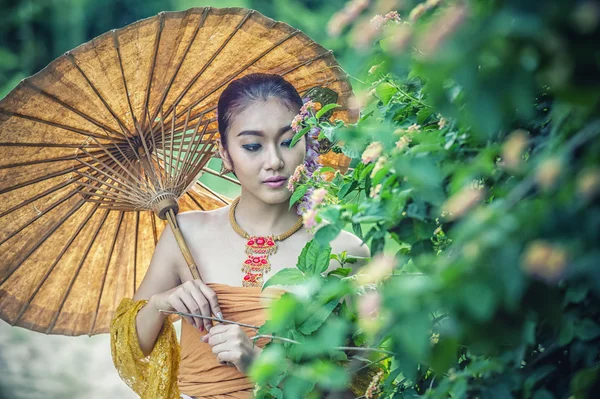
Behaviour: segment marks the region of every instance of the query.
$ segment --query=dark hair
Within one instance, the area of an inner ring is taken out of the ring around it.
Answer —
[[[266,101],[271,97],[278,98],[293,109],[297,109],[299,111],[303,104],[302,99],[293,85],[278,74],[252,73],[231,82],[222,93],[218,101],[218,129],[220,133],[223,146],[227,150],[227,135],[230,124],[234,115],[241,112],[255,101],[260,100]]]

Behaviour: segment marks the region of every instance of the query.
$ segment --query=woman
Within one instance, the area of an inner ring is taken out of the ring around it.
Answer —
[[[241,185],[241,195],[238,202],[218,210],[186,212],[177,216],[180,227],[203,279],[194,281],[170,228],[165,228],[158,242],[147,273],[133,299],[124,299],[112,322],[111,339],[115,364],[122,378],[143,398],[172,398],[181,393],[182,397],[209,398],[251,398],[253,385],[246,375],[250,365],[260,353],[266,342],[259,340],[254,348],[249,336],[253,330],[230,323],[213,323],[208,319],[184,317],[180,354],[172,325],[161,310],[172,310],[215,317],[253,325],[264,324],[265,298],[273,298],[286,288],[267,289],[261,294],[262,282],[283,268],[293,267],[302,249],[313,237],[302,226],[294,208],[288,209],[290,194],[285,184],[296,168],[305,161],[306,143],[304,138],[294,146],[290,146],[294,133],[290,125],[304,103],[293,86],[278,75],[264,74],[251,74],[230,83],[221,95],[218,103],[219,151],[225,166],[235,174]],[[346,250],[350,256],[369,257],[368,248],[354,235],[343,231],[331,244],[334,254]],[[251,251],[260,249],[251,237],[265,237],[261,245],[277,247],[276,252],[264,257]],[[242,268],[249,259],[261,259],[256,269]],[[250,248],[250,256],[246,255],[243,248]]]

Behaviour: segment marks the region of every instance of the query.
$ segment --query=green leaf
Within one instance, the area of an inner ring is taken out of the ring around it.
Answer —
[[[305,195],[308,189],[308,185],[304,184],[297,187],[290,198],[289,206],[288,210],[289,209]]]
[[[304,135],[310,130],[310,126],[307,126],[296,133],[292,139],[292,140],[290,147],[296,146],[295,145],[302,137]]]
[[[331,271],[327,274],[328,276],[333,275],[339,275],[343,277],[345,277],[349,276],[352,271],[352,268],[338,267],[338,268]]]
[[[575,334],[581,339],[585,341],[591,340],[599,336],[600,336],[600,326],[589,318],[583,320],[575,325]]]
[[[263,285],[262,290],[268,286],[275,285],[294,285],[303,283],[305,281],[305,277],[303,272],[297,268],[284,268],[269,278]]]
[[[397,92],[397,88],[391,84],[387,82],[383,82],[376,87],[376,92],[381,101],[387,106],[391,99]]]
[[[360,224],[358,223],[352,223],[352,228],[354,233],[362,240],[363,240],[362,228]]]
[[[336,238],[339,234],[342,229],[338,226],[333,224],[329,224],[320,228],[315,234],[315,240],[322,245],[327,245]],[[323,270],[321,272],[326,271],[327,267]]]
[[[310,335],[320,327],[329,316],[333,310],[337,305],[339,303],[339,299],[334,299],[321,307],[307,318],[298,328],[300,332],[306,335]]]
[[[342,199],[347,195],[358,187],[360,183],[358,181],[354,180],[351,182],[345,183],[341,188],[338,193],[338,199]]]
[[[307,270],[310,275],[319,275],[323,272],[329,267],[330,261],[331,247],[327,244],[320,244],[317,240],[313,239],[308,243],[308,247],[306,259],[306,266]]]
[[[310,246],[310,242],[303,247],[303,248],[300,255],[299,256],[296,267],[303,272],[306,273],[307,269],[307,262],[308,250]]]
[[[337,104],[327,104],[318,111],[315,116],[317,119],[321,118],[324,114],[330,110],[341,106]]]

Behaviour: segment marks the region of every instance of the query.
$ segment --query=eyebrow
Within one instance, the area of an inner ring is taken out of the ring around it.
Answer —
[[[244,130],[237,135],[237,137],[244,136],[256,136],[263,137],[264,135],[262,131],[254,130]],[[279,129],[277,135],[279,136],[291,129],[291,124],[289,124]]]

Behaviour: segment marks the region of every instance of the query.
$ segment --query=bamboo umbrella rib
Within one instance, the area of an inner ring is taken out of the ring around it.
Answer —
[[[85,199],[81,199],[80,201],[76,203],[74,207],[66,214],[51,228],[47,230],[41,238],[19,261],[15,262],[15,264],[9,271],[0,281],[0,288],[4,283],[24,261],[43,244],[48,237],[52,234],[74,213],[87,201]]]
[[[119,214],[119,219],[115,233],[112,240],[110,248],[107,255],[101,286],[99,292],[98,300],[96,305],[96,309],[94,313],[93,320],[88,335],[92,335],[94,328],[95,328],[101,302],[105,284],[111,259],[113,255],[117,240],[124,217],[124,213],[122,210]]]
[[[208,146],[209,147],[207,150],[206,145],[203,149],[204,154],[210,154],[209,156],[205,156],[201,161],[194,164],[190,164],[187,169],[189,172],[188,174],[192,176],[192,180],[197,176],[206,165],[210,158],[216,151],[216,144],[213,140]],[[196,165],[190,172],[189,169],[194,165]]]
[[[156,190],[160,190],[162,188],[162,184],[158,175],[158,171],[155,171],[151,156],[151,153],[147,145],[145,137],[142,134],[141,140],[148,163],[148,167],[144,170],[150,178],[152,184]]]
[[[0,147],[39,147],[44,148],[48,147],[57,148],[65,148],[80,149],[82,146],[82,144],[66,144],[46,143],[36,142],[32,143],[10,142],[0,142]],[[89,144],[85,144],[86,147],[98,148],[100,146]]]
[[[223,198],[217,193],[204,184],[198,181],[195,183],[200,186],[206,190],[221,201],[225,204],[229,204],[229,202]]]
[[[192,103],[191,107],[195,107],[215,92],[223,87],[234,79],[265,56],[282,44],[299,33],[299,30],[295,30],[264,51],[253,60],[248,63],[227,79],[223,81],[201,97]],[[187,85],[180,97],[182,98],[201,75],[196,75],[192,82]],[[206,67],[216,58],[217,52],[209,61]],[[181,116],[175,113],[175,119],[177,119]],[[199,72],[199,74],[204,73],[204,69]],[[167,116],[170,112],[170,108],[167,112]],[[196,118],[198,116],[194,116],[192,120]],[[233,35],[228,38],[229,41]],[[234,33],[240,28],[238,27]]]
[[[91,196],[95,196],[103,198],[107,198],[115,200],[122,200],[127,203],[130,202],[130,197],[109,190],[101,187],[96,187],[87,183],[80,182],[79,185],[82,186],[87,187],[107,193],[114,196],[100,194],[100,193],[83,190],[82,191]]]
[[[39,159],[41,160],[22,162],[5,165],[0,165],[0,170],[7,169],[24,166],[38,165],[48,163],[66,161],[73,160],[77,159],[77,155],[71,155],[69,156],[65,156],[53,158]],[[103,151],[97,151],[93,154],[98,154]]]
[[[193,147],[188,149],[185,153],[182,161],[181,156],[184,151],[182,146],[181,142],[178,151],[178,165],[176,177],[176,186],[178,186],[184,177],[184,172],[187,172],[189,155],[194,152],[196,148]],[[195,125],[193,130],[194,134],[192,141],[193,142],[195,141],[202,118],[199,118],[197,124]],[[187,115],[186,119],[190,117],[191,109],[190,107]],[[204,127],[204,131],[208,127],[207,123]],[[179,163],[183,163],[179,168]]]
[[[162,107],[167,96],[179,72],[181,67],[187,56],[196,38],[200,28],[203,26],[207,17],[210,7],[206,7],[203,12],[202,16],[193,33],[192,38],[189,42],[177,66],[166,87],[160,100],[159,101],[152,118],[149,118],[149,122],[153,123]]]
[[[96,177],[91,175],[84,172],[75,172],[77,173],[99,183],[104,184],[112,188],[129,196],[128,199],[134,199],[143,203],[145,200],[145,198],[141,196],[139,192],[132,192],[124,189],[112,183],[108,183],[107,180],[101,180]],[[114,183],[116,181],[109,176],[106,177],[110,178]],[[87,193],[92,196],[96,194],[91,194]],[[80,184],[84,183],[77,183]]]
[[[189,191],[186,191],[185,195],[186,195],[203,211],[207,210],[202,206],[200,202],[195,199],[194,196],[191,195]]]
[[[298,34],[300,30],[295,30],[289,34],[273,45],[258,56],[258,57],[244,65],[232,76],[222,82],[200,98],[193,102],[191,106],[195,107],[205,99],[224,86],[236,78],[240,74],[248,69],[253,65],[286,41]]]
[[[61,301],[60,305],[58,309],[55,313],[53,318],[47,330],[46,329],[46,334],[50,334],[54,328],[58,319],[58,318],[61,313],[67,298],[73,286],[75,281],[79,274],[93,244],[98,236],[99,231],[103,226],[107,218],[109,211],[105,211],[99,224],[95,230],[90,241],[84,251],[78,266],[70,281]],[[92,215],[97,210],[98,206],[95,206],[93,210]]]
[[[143,184],[140,179],[139,179],[127,168],[120,162],[118,161],[111,151],[108,150],[105,146],[101,146],[102,150],[111,158],[128,174],[136,181],[140,184],[143,185]],[[123,152],[119,150],[119,151],[124,158],[129,163],[130,167],[134,170],[136,170],[134,166],[130,161],[128,157],[127,158]],[[87,151],[84,149],[81,150],[87,154]],[[122,174],[121,176],[125,179],[125,178]]]
[[[154,44],[153,58],[148,76],[148,82],[146,86],[147,87],[144,104],[144,109],[148,109],[153,78],[156,65],[156,61],[161,38],[162,32],[164,28],[164,12],[158,13],[159,24]],[[142,126],[142,130],[146,129],[146,124],[145,119],[146,117],[144,112]],[[152,121],[148,121],[148,124],[152,123]]]
[[[69,126],[60,124],[55,122],[48,121],[43,119],[15,112],[12,112],[0,109],[0,114],[4,114],[11,117],[17,117],[23,119],[29,120],[34,122],[43,124],[65,130],[70,131],[82,135],[86,137],[91,136],[100,139],[108,139],[113,137],[107,135],[107,136],[87,131]],[[121,142],[125,142],[125,140],[117,139]],[[18,143],[25,146],[27,143]]]
[[[112,133],[118,136],[123,135],[127,140],[127,136],[122,133],[120,133],[105,125],[86,114],[80,111],[66,103],[61,100],[55,96],[36,86],[27,80],[24,81],[27,86],[68,110],[74,113],[83,118],[89,122],[104,130]]]
[[[177,104],[178,104],[193,85],[218,56],[226,45],[230,42],[234,35],[240,30],[243,25],[255,11],[250,9],[232,32],[215,52],[207,62],[200,70],[183,89],[177,98],[171,106],[167,110],[166,115],[168,116],[174,109]],[[173,119],[177,119],[179,117],[174,111],[174,115]],[[160,108],[164,104],[159,104]]]
[[[172,166],[173,158],[173,137],[171,134],[169,149],[169,165],[171,169],[170,178],[170,187],[172,187],[173,177],[174,179],[173,172],[173,164]],[[175,126],[175,120],[176,119],[172,118],[171,127],[171,132],[174,132]],[[161,124],[164,123],[164,115],[161,109]]]
[[[79,176],[70,181],[65,181],[44,191],[44,192],[38,194],[31,198],[24,201],[1,213],[0,214],[0,219],[7,215],[35,201],[61,189],[68,185],[73,183],[73,181],[81,179],[81,176]]]
[[[239,181],[228,176],[222,175],[221,175],[216,171],[207,167],[204,167],[202,170],[212,175],[217,176],[225,180],[235,184],[237,185],[241,185]]]
[[[145,194],[140,190],[133,192],[128,191],[112,183],[120,183],[114,179],[114,176],[108,175],[103,173],[99,173],[96,171],[88,173],[79,171],[73,172],[80,176],[84,176],[103,185],[106,185],[115,189],[116,190],[123,192],[141,201],[143,201],[144,196],[140,196],[140,194]],[[95,176],[100,174],[103,174],[108,180],[101,180]],[[114,165],[115,161],[112,161],[107,164],[110,166]],[[90,174],[95,172],[95,175]]]
[[[45,281],[53,271],[55,267],[62,258],[66,252],[80,233],[84,227],[91,218],[95,210],[93,208],[89,213],[87,217],[81,223],[73,233],[67,241],[50,266],[47,270],[43,277],[42,277],[29,297],[22,305],[17,316],[11,323],[12,327],[13,326],[18,323],[37,294]]]
[[[158,150],[154,136],[154,131],[151,130],[150,135],[153,147],[153,151],[151,151],[150,156],[154,155],[156,162],[157,165],[159,165],[158,152]],[[164,189],[164,183],[166,180],[166,175],[163,174],[160,167],[157,166],[157,170],[159,175],[159,183],[161,187],[161,189]],[[145,111],[148,113],[148,110]]]
[[[121,129],[125,132],[126,137],[131,133],[109,105],[104,98],[99,92],[95,86],[84,72],[77,63],[74,56],[70,52],[66,52],[65,56],[78,71],[82,76],[95,94],[100,100],[119,125]]]
[[[46,208],[46,209],[30,219],[14,231],[8,235],[0,242],[0,246],[6,242],[26,228],[34,222],[39,219],[44,215],[52,210],[63,202],[74,196],[79,190],[75,188],[68,193],[64,196],[56,201],[51,205]]]
[[[204,145],[202,149],[202,153],[198,157],[199,159],[192,158],[193,162],[190,160],[185,163],[181,174],[185,173],[186,176],[190,176],[186,182],[185,180],[185,185],[187,186],[189,182],[197,176],[200,171],[206,164],[212,156],[216,149],[214,141],[210,140],[209,144]],[[186,155],[193,154],[194,158],[197,154],[198,156],[197,150],[198,145],[192,150],[188,151]],[[206,130],[209,124],[204,125],[203,135]],[[195,169],[192,169],[194,165],[197,165]],[[211,139],[215,136],[213,135]]]
[[[176,181],[175,185],[176,187],[180,180],[181,167],[182,169],[181,160],[182,151],[181,144],[180,146],[177,150],[177,158],[175,170],[176,170],[175,181]],[[191,112],[191,108],[188,108],[184,125],[183,132],[187,131],[188,124],[189,118]],[[197,125],[194,131],[194,135],[197,131]],[[198,126],[201,120],[200,118],[198,124]]]
[[[163,158],[166,156],[165,147],[165,139],[164,122],[160,124],[161,131],[161,135],[162,139],[161,142]],[[163,160],[165,173],[167,177],[167,183],[170,179],[171,175],[167,167],[170,166],[165,162],[164,158]],[[162,114],[161,116],[161,121],[162,119]]]
[[[127,162],[131,168],[129,171],[120,164],[118,165],[122,168],[135,179],[137,178],[132,174],[131,170],[132,170],[136,171],[137,173],[137,170],[131,162],[129,158],[123,152],[120,148],[119,146],[115,146],[118,150],[121,155]],[[99,146],[110,156],[116,161],[116,159],[112,154],[105,146],[101,145],[98,141],[94,139]],[[137,153],[134,148],[130,147],[135,154],[137,155]],[[136,180],[140,181],[139,179]]]
[[[82,160],[78,160],[78,161],[91,168],[103,175],[110,178],[114,178],[114,176],[115,175],[121,177],[123,177],[121,175],[112,168],[107,166],[104,162],[100,163],[110,171],[114,173],[114,175],[113,175],[108,174],[107,172],[98,168],[97,167]],[[119,182],[123,185],[131,189],[133,193],[137,192],[140,190],[139,189],[135,187],[128,184],[126,179],[122,181]]]
[[[115,49],[117,56],[119,64],[119,68],[121,73],[122,82],[125,90],[125,96],[127,100],[129,111],[130,111],[134,127],[133,131],[139,133],[139,128],[140,130],[139,124],[135,116],[131,102],[129,91],[124,71],[120,49],[120,45],[116,30],[112,30],[113,45]]]

